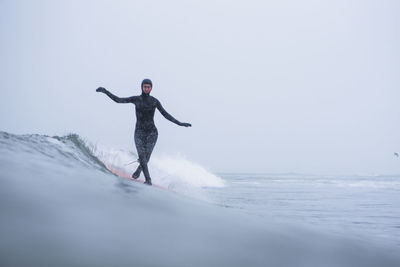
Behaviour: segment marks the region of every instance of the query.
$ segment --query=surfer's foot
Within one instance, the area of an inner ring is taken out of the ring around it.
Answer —
[[[137,171],[136,171],[132,174],[132,178],[135,179],[139,178],[140,174],[140,170],[139,172]]]
[[[147,180],[143,183],[149,185],[151,186],[152,184],[151,180]]]
[[[141,166],[139,165],[135,171],[132,175],[132,178],[135,179],[139,178],[140,174],[142,170]]]

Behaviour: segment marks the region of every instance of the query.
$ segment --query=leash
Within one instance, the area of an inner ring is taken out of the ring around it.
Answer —
[[[138,162],[140,161],[138,160],[134,160],[136,161],[133,161],[127,164],[124,165],[127,166],[133,163]]]

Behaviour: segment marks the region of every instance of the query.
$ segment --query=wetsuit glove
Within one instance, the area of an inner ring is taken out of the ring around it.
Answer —
[[[96,92],[100,92],[105,93],[106,89],[102,87],[100,87],[96,89]]]

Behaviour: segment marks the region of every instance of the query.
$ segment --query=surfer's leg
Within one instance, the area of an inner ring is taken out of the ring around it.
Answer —
[[[150,185],[152,184],[151,179],[149,172],[147,163],[147,159],[144,152],[143,158],[139,156],[139,158],[140,164],[144,174],[145,178],[145,184],[149,184]]]
[[[132,175],[132,178],[136,178],[135,179],[139,177],[140,173],[143,169],[143,164],[147,161],[146,158],[146,137],[147,133],[143,131],[137,130],[135,132],[135,144],[139,158],[139,162],[140,164],[137,169]]]
[[[139,155],[146,154],[145,145],[145,139],[146,133],[143,131],[135,129],[135,143],[138,154],[139,158],[141,157]],[[140,175],[142,171],[142,167],[139,159],[139,165],[135,171],[132,175],[132,178],[136,179],[139,178]]]
[[[148,168],[147,163],[141,163],[142,168],[145,178],[146,182],[145,180],[145,184],[152,185],[151,179]]]
[[[146,152],[147,164],[150,160],[151,155],[156,143],[158,138],[158,133],[156,129],[155,131],[151,132],[152,133],[148,135],[146,141]]]
[[[136,130],[135,133],[135,143],[137,150],[139,158],[140,167],[144,174],[146,181],[145,183],[151,185],[151,178],[149,173],[147,164],[148,160],[147,156],[148,152],[148,137],[153,132],[149,131],[144,131]]]
[[[140,174],[142,170],[140,163],[136,170],[132,175],[132,178],[136,179],[139,178]]]
[[[141,167],[143,171],[146,181],[145,183],[150,185],[152,184],[150,174],[148,168],[148,163],[152,152],[156,143],[158,137],[158,133],[156,129],[155,130],[148,132],[147,132],[146,136],[141,140],[144,140],[144,147],[143,145],[144,150],[144,154],[142,158],[139,155],[139,159],[141,163]]]

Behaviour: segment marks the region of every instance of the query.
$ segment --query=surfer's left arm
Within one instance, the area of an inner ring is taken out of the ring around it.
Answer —
[[[189,123],[183,123],[177,120],[164,109],[160,102],[160,101],[157,100],[157,108],[164,117],[168,120],[180,126],[189,127],[193,126]]]

